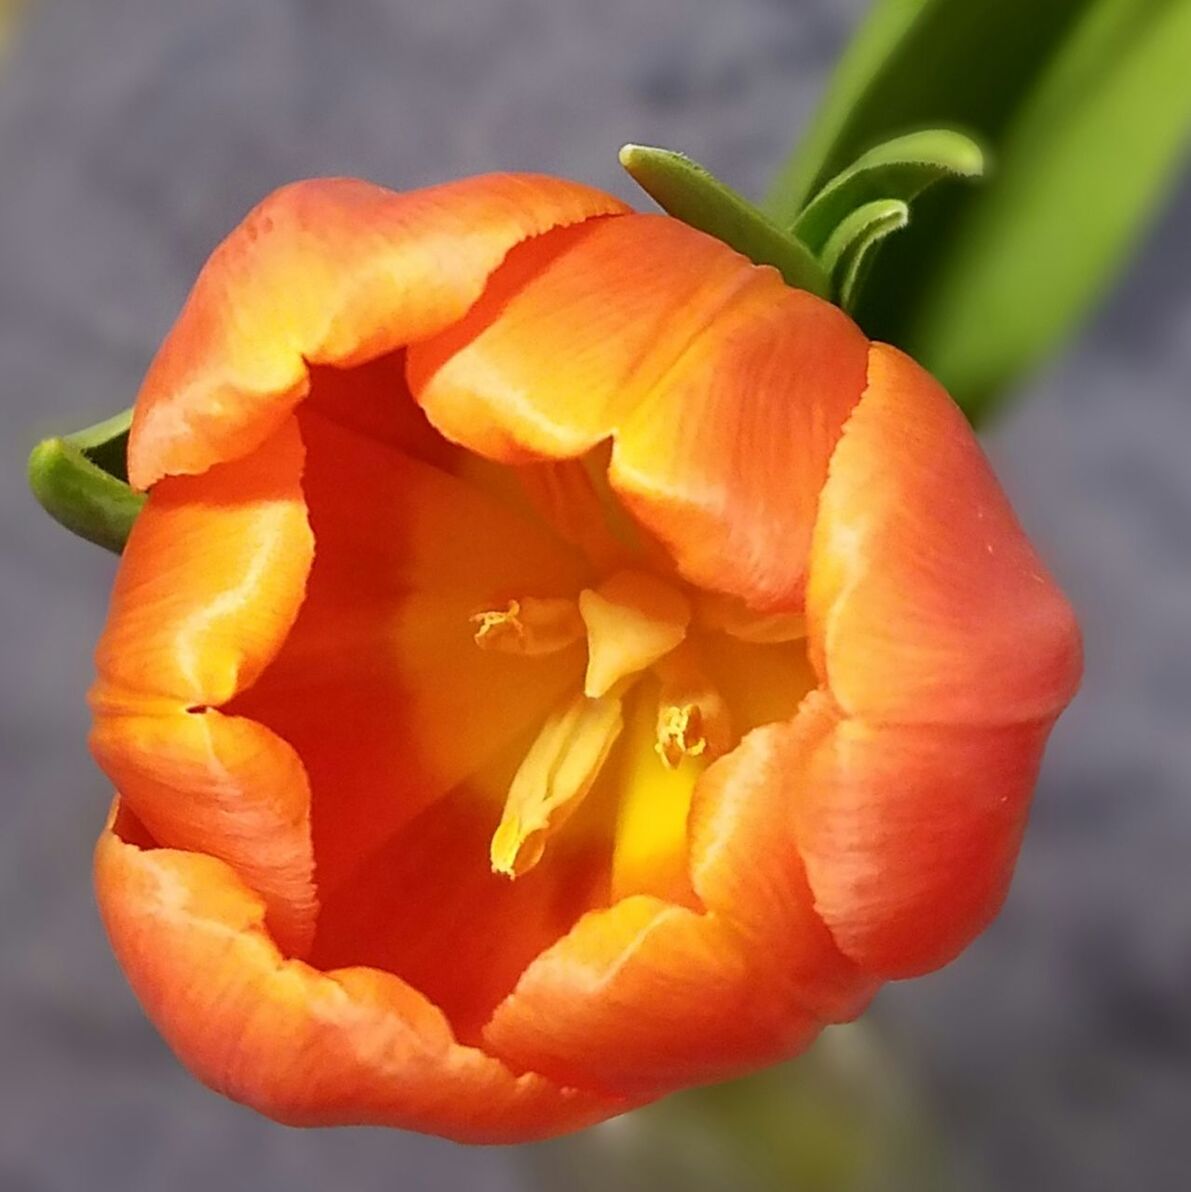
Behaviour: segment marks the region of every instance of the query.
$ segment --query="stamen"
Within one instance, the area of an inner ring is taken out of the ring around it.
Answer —
[[[664,581],[646,572],[620,571],[595,589],[585,589],[579,595],[579,611],[586,626],[588,639],[588,662],[584,690],[589,697],[601,697],[624,679],[650,667],[682,642],[691,617],[691,606],[684,595]]]
[[[490,858],[493,871],[515,879],[529,871],[541,860],[549,838],[569,819],[593,786],[624,725],[621,702],[618,698],[589,699],[580,695],[554,709],[512,780],[501,821],[491,841]]]
[[[701,710],[697,704],[663,705],[659,707],[657,734],[655,749],[668,769],[676,769],[686,756],[697,757],[707,749],[707,741],[703,731],[703,719]]]
[[[581,640],[585,633],[585,625],[575,601],[563,598],[525,597],[519,600],[510,600],[505,609],[481,612],[471,617],[470,622],[476,626],[474,640],[481,649],[525,656],[540,656],[558,652]]]
[[[807,637],[806,615],[796,612],[770,613],[758,613],[750,609],[739,599],[726,595],[703,592],[699,594],[695,617],[701,627],[722,632],[743,641],[759,644],[771,644],[799,640]]]
[[[687,758],[705,755],[711,760],[729,751],[733,743],[733,732],[730,714],[725,700],[703,669],[691,644],[686,641],[654,667],[661,681],[657,721],[655,750],[667,769],[675,769]]]

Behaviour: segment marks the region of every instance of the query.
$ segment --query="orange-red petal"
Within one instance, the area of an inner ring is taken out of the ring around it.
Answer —
[[[310,791],[302,761],[288,743],[258,723],[211,709],[204,713],[100,714],[89,738],[94,755],[126,803],[158,841],[169,841],[170,847],[206,853],[227,863],[265,900],[272,932],[286,952],[303,955],[312,941],[316,912],[310,818]]]
[[[483,296],[455,325],[410,349],[407,368],[412,390],[432,422],[446,437],[492,459],[508,463],[579,456],[608,436],[715,319],[741,288],[758,284],[777,291],[781,287],[719,242],[663,215],[631,215],[549,233],[514,249],[493,276]]]
[[[859,329],[836,308],[800,290],[757,285],[742,293],[720,319],[683,354],[648,398],[628,416],[616,437],[609,474],[612,485],[641,523],[669,548],[683,577],[704,590],[729,592],[760,612],[803,608],[807,556],[820,493],[840,430],[863,388],[867,344]]]
[[[822,1025],[803,1008],[789,982],[758,971],[756,955],[725,920],[644,895],[633,895],[605,910],[588,913],[569,934],[531,963],[512,994],[499,1007],[483,1033],[486,1047],[516,1067],[528,1067],[564,1082],[581,1081],[634,1098],[648,1098],[688,1085],[726,1079],[789,1056],[804,1048]]]
[[[484,1032],[485,1047],[517,1067],[530,1067],[563,1082],[580,1079],[632,1099],[655,1097],[676,1088],[724,1080],[795,1054],[806,1047],[822,1025],[800,1003],[787,980],[769,980],[770,971],[758,971],[756,955],[724,920],[642,894],[634,894],[604,911],[589,912],[570,933],[531,964],[514,991],[498,1008]]]
[[[793,806],[798,838],[817,908],[843,951],[865,969],[886,979],[929,972],[952,959],[989,923],[1001,906],[1012,873],[1050,721],[1005,726],[871,725],[854,719],[840,721],[801,768],[802,793]]]
[[[304,452],[296,422],[289,421],[253,455],[212,469],[204,476],[172,478],[156,486],[132,530],[115,580],[107,622],[95,654],[99,680],[92,698],[101,710],[109,704],[145,707],[156,702],[171,708],[221,704],[254,681],[278,650],[298,614],[315,546],[301,486]]]
[[[863,388],[867,340],[837,308],[784,285],[773,270],[757,268],[718,241],[664,216],[626,216],[544,236],[512,252],[480,300],[458,324],[409,350],[410,385],[432,421],[447,437],[492,458],[510,462],[578,456],[609,436],[616,438],[609,478],[641,523],[669,547],[683,575],[696,584],[741,596],[756,608],[800,607],[807,550],[818,494],[840,426]]]
[[[97,652],[98,680],[91,694],[95,715],[92,743],[99,762],[163,845],[207,852],[230,863],[267,899],[271,925],[288,950],[299,952],[311,942],[315,909],[308,791],[302,766],[290,746],[259,725],[216,711],[256,679],[280,647],[297,614],[314,548],[300,487],[303,452],[296,425],[290,422],[249,457],[215,467],[201,477],[170,478],[155,487],[130,536],[115,586],[108,621]]]
[[[720,914],[745,936],[755,950],[792,982],[800,1002],[822,1021],[848,1021],[859,1013],[876,987],[840,950],[816,911],[790,813],[804,793],[801,780],[807,760],[834,725],[834,709],[817,691],[807,697],[792,720],[751,731],[734,751],[711,766],[696,787],[689,824],[691,882],[704,905]]]
[[[1072,610],[1026,538],[963,415],[933,378],[902,353],[878,343],[871,348],[867,387],[833,455],[814,534],[808,599],[811,651],[832,694],[846,712],[874,720],[950,724],[1011,724],[1052,717],[1066,705],[1078,684],[1081,662],[1079,634]]]
[[[149,371],[137,401],[129,448],[129,473],[134,486],[146,488],[163,475],[201,472],[216,462],[242,456],[267,439],[309,389],[308,364],[345,367],[366,362],[449,326],[478,298],[490,274],[514,245],[547,230],[626,210],[620,200],[578,184],[538,176],[498,174],[400,194],[355,179],[315,179],[288,185],[263,201],[212,255]]]
[[[212,1088],[289,1124],[378,1124],[414,1129],[469,1142],[525,1141],[576,1129],[627,1108],[622,1101],[563,1086],[532,1073],[517,1075],[496,1059],[456,1041],[442,1013],[404,981],[376,969],[356,967],[324,972],[282,955],[265,927],[262,901],[227,865],[207,856],[131,844],[136,829],[118,821],[103,834],[97,850],[96,881],[100,909],[117,956],[147,1014],[190,1070]]]
[[[409,393],[405,377],[406,352],[397,350],[362,364],[347,368],[312,366],[310,370],[310,390],[300,412],[320,415],[338,427],[354,431],[368,440],[396,449],[418,460],[449,469],[458,462],[459,452],[431,427],[423,412]]]

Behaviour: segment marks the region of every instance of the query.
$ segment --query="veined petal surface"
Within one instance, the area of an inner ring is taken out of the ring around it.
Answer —
[[[287,948],[300,952],[310,944],[315,913],[309,791],[303,766],[290,745],[260,725],[218,710],[252,684],[279,651],[298,614],[315,545],[300,484],[304,453],[296,423],[291,419],[252,455],[213,468],[201,476],[170,478],[155,486],[126,546],[97,658],[98,678],[90,696],[94,712],[92,747],[102,767],[162,845],[206,852],[231,864],[267,899],[272,926]]]
[[[899,351],[876,343],[869,355],[868,385],[833,454],[812,542],[808,602],[812,652],[834,697],[847,712],[871,719],[908,723],[1007,724],[1052,717],[1069,702],[1077,686],[1082,665],[1079,634],[1072,610],[1026,537],[962,413],[930,375]]]
[[[832,305],[784,285],[775,270],[754,266],[720,242],[664,216],[631,215],[544,235],[512,252],[481,299],[457,324],[409,351],[410,386],[432,422],[453,442],[508,463],[579,456],[610,436],[615,442],[608,478],[641,524],[670,550],[682,576],[695,584],[739,596],[758,610],[801,607],[807,549],[819,493],[840,427],[862,391],[868,343],[854,324]]]
[[[217,249],[203,269],[184,308],[148,372],[136,404],[128,452],[130,480],[143,489],[165,474],[199,473],[215,463],[247,454],[275,430],[309,389],[308,365],[348,366],[364,363],[450,326],[477,300],[492,272],[514,245],[547,230],[626,210],[620,200],[579,184],[534,175],[494,174],[401,194],[354,178],[314,179],[291,184],[265,199]]]

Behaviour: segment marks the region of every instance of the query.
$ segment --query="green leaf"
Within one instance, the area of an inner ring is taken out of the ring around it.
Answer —
[[[875,0],[838,66],[820,108],[789,162],[779,173],[764,208],[780,222],[788,226],[830,178],[876,144],[915,129],[944,127],[964,130],[987,148],[996,146],[1022,100],[1084,10],[1097,0],[889,0]],[[1132,0],[1139,7],[1152,7],[1154,0]]]
[[[31,491],[45,510],[57,521],[77,535],[118,554],[122,550],[132,526],[145,501],[145,495],[134,491],[125,480],[125,453],[131,417],[131,409],[86,430],[68,436],[46,439],[35,447],[29,459],[28,474]]]
[[[628,144],[620,150],[620,161],[628,173],[665,211],[692,226],[716,237],[757,263],[775,266],[789,285],[826,297],[828,283],[814,256],[802,243],[753,205],[685,155],[669,150]]]
[[[1191,0],[897,0],[877,0],[848,51],[804,142],[779,177],[765,209],[778,221],[792,224],[809,197],[869,147],[912,128],[959,127],[984,146],[996,163],[996,173],[981,187],[935,188],[915,201],[912,225],[887,242],[871,266],[855,315],[868,334],[899,345],[939,375],[970,415],[984,415],[1073,328],[1122,264],[1174,177],[1191,131]]]
[[[858,135],[852,131],[869,92],[895,60],[929,11],[947,0],[876,0],[838,65],[813,122],[778,175],[764,207],[781,222],[789,224],[830,174],[844,165],[840,146],[866,140],[870,144],[879,139],[862,130]]]
[[[906,201],[899,199],[879,199],[860,206],[845,217],[829,238],[820,256],[820,262],[831,276],[836,301],[848,312],[855,307],[865,278],[872,263],[874,251],[885,237],[909,224],[910,211]]]
[[[1037,363],[1074,327],[1125,262],[1132,247],[1176,177],[1191,133],[1191,0],[1102,0],[1092,5],[1023,108],[999,151],[998,182],[963,211],[920,299],[899,331],[903,344],[942,378],[976,416],[995,406],[1000,392]],[[892,278],[884,278],[888,303]]]
[[[969,137],[951,130],[933,129],[906,135],[883,143],[868,151],[828,183],[803,210],[793,225],[794,232],[805,245],[820,255],[837,227],[854,211],[869,203],[880,200],[912,200],[933,183],[948,177],[971,178],[981,175],[984,168],[984,156],[979,146]]]

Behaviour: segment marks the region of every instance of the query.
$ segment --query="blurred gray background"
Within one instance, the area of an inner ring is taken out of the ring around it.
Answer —
[[[126,404],[202,261],[219,238],[272,186],[301,175],[351,172],[404,188],[490,168],[538,169],[576,177],[631,195],[616,167],[615,149],[629,139],[683,147],[747,192],[757,193],[805,120],[863,4],[856,0],[170,0],[44,0],[34,4],[0,77],[0,349],[4,428],[0,474],[1,763],[5,814],[0,849],[0,1182],[3,1192],[382,1189],[508,1191],[527,1187],[522,1152],[470,1150],[410,1135],[370,1130],[290,1132],[216,1098],[186,1078],[146,1024],[109,957],[89,891],[89,854],[109,797],[85,750],[85,690],[114,561],[52,526],[24,493],[24,456],[37,435],[78,427]],[[914,1057],[953,1152],[957,1185],[1028,1192],[1184,1192],[1191,1182],[1191,393],[1191,187],[1183,186],[1120,287],[1066,356],[988,439],[1014,503],[1081,611],[1089,645],[1086,688],[1054,736],[1015,888],[998,924],[948,971],[884,992],[876,1009]]]

